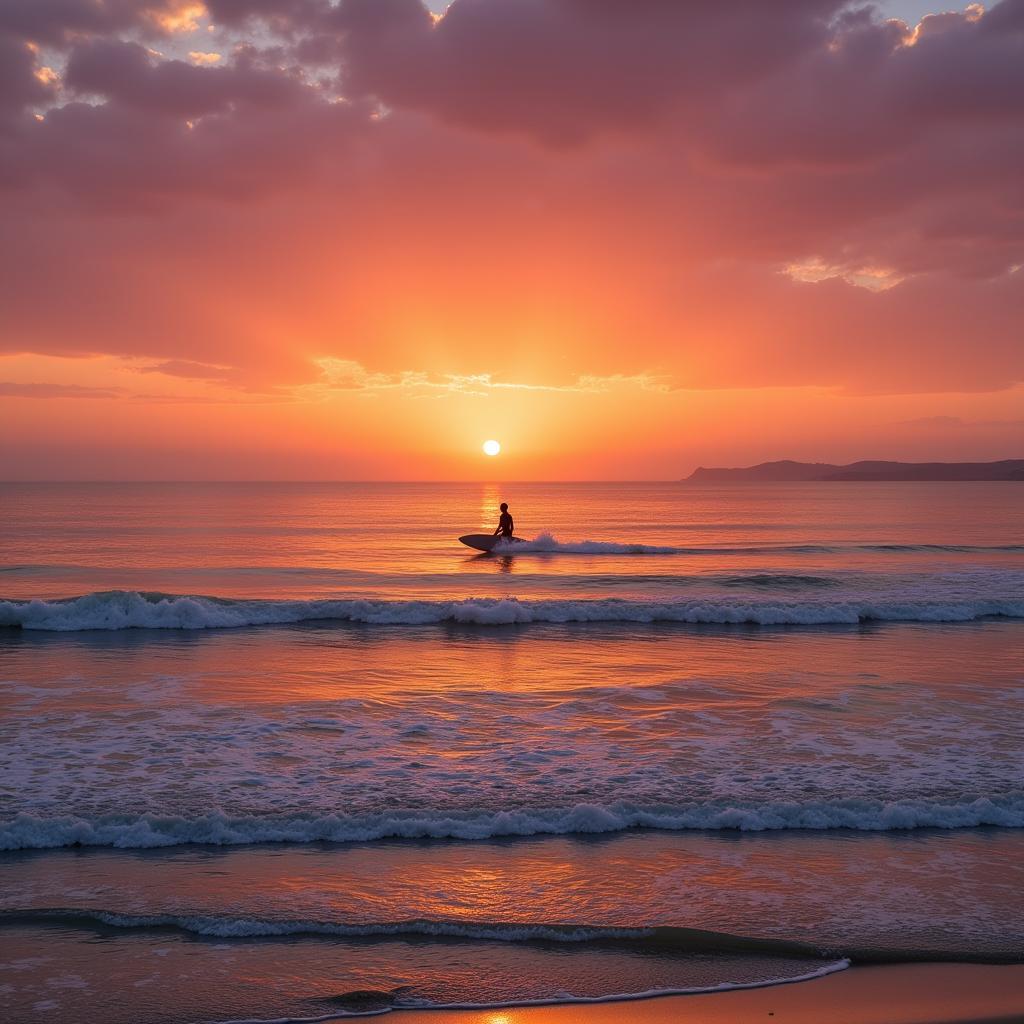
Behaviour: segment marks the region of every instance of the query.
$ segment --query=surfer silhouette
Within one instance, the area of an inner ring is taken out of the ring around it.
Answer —
[[[499,524],[497,528],[494,532],[494,537],[500,534],[503,539],[511,540],[513,536],[514,526],[514,522],[512,517],[508,510],[508,504],[503,502],[500,506],[500,513]]]

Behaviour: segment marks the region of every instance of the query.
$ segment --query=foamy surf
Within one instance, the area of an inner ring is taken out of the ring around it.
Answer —
[[[492,1010],[519,1007],[557,1006],[578,1004],[585,1005],[642,1000],[670,996],[708,994],[763,988],[809,981],[848,969],[852,964],[848,959],[842,959],[800,974],[770,978],[753,982],[724,982],[717,985],[657,988],[630,993],[615,993],[599,996],[590,996],[567,994],[539,999],[515,999],[497,1002],[430,1002],[421,1000],[407,1003],[397,1002],[390,1007],[363,1012],[345,1011],[310,1017],[240,1018],[217,1022],[217,1024],[321,1024],[326,1021],[360,1017],[377,1016],[401,1009]]]
[[[520,539],[508,542],[499,542],[490,553],[499,555],[536,553],[553,554],[614,555],[658,555],[686,553],[686,549],[668,546],[655,546],[638,543],[626,544],[585,540],[561,542],[549,533],[542,533],[532,540]]]
[[[613,833],[631,829],[737,831],[817,830],[894,831],[926,828],[949,829],[985,826],[1024,828],[1024,791],[959,800],[898,800],[886,802],[861,799],[734,803],[708,802],[676,807],[582,804],[571,807],[464,811],[422,810],[359,815],[342,814],[230,816],[217,811],[197,816],[121,815],[39,817],[25,813],[0,824],[0,851],[84,846],[142,849],[189,845],[227,846],[272,843],[363,842],[385,839],[451,839],[480,841],[497,837]]]
[[[216,629],[329,621],[385,626],[414,626],[452,624],[499,626],[538,623],[649,623],[781,625],[834,625],[874,621],[953,623],[992,617],[1024,618],[1024,597],[967,597],[951,599],[912,597],[861,597],[844,600],[784,600],[774,597],[737,599],[697,598],[670,600],[469,598],[458,600],[410,600],[331,599],[311,600],[247,600],[124,591],[109,591],[56,601],[36,600],[0,602],[0,626],[34,630],[67,631],[138,629]]]

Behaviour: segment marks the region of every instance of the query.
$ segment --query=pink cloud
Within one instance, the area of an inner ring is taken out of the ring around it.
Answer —
[[[120,397],[123,392],[118,388],[103,388],[80,385],[32,382],[30,383],[0,382],[0,396],[11,398],[44,399],[64,398],[107,399]]]
[[[229,109],[234,105],[243,105],[257,109],[279,107],[296,103],[301,97],[302,85],[294,76],[278,71],[269,71],[236,61],[232,67],[203,67],[177,60],[155,59],[138,43],[98,40],[75,46],[70,52],[65,77],[66,86],[81,94],[97,94],[114,103],[153,114],[183,118],[197,118]]]
[[[0,13],[0,33],[8,33],[42,44],[57,45],[77,37],[106,34],[138,29],[161,35],[167,20],[196,5],[193,0],[4,0]]]
[[[19,114],[28,106],[52,102],[55,97],[55,90],[52,85],[41,79],[35,51],[25,41],[0,34],[0,127],[8,117]]]
[[[233,368],[186,360],[168,360],[160,363],[139,367],[139,371],[143,373],[156,373],[188,379],[214,381],[229,381],[236,375]]]
[[[705,6],[654,0],[456,0],[439,21],[416,0],[348,0],[336,7],[317,0],[209,0],[208,13],[225,34],[184,48],[224,53],[216,67],[156,55],[141,44],[179,4],[65,2],[55,5],[9,3],[0,16],[0,212],[9,231],[0,281],[0,350],[141,356],[176,376],[232,380],[258,391],[313,382],[319,356],[356,360],[370,372],[483,373],[494,371],[484,339],[498,335],[541,384],[597,375],[667,373],[678,387],[820,384],[858,393],[998,389],[1024,377],[1024,108],[1024,4],[1006,0],[987,11],[929,17],[916,30],[831,0],[726,0]],[[44,41],[65,61],[59,86],[41,79],[32,40]],[[803,264],[818,268],[816,284],[793,281],[784,270]],[[883,278],[896,287],[876,293],[855,284]]]
[[[749,0],[726,0],[700,5],[648,0],[629,4],[582,0],[456,0],[436,23],[416,0],[351,0],[325,19],[339,33],[342,77],[346,90],[377,97],[393,107],[421,110],[486,131],[518,130],[552,144],[575,143],[603,130],[632,131],[670,114],[687,113],[716,94],[756,80],[826,41],[829,18],[841,7],[840,0],[788,0],[767,4]]]

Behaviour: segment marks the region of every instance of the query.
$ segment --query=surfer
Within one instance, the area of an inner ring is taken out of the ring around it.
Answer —
[[[503,540],[513,540],[514,522],[512,517],[508,510],[508,505],[504,502],[500,504],[500,513],[499,524],[493,535],[496,536],[500,535]]]

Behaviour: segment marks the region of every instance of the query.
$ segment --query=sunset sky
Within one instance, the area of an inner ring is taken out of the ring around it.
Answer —
[[[829,0],[456,0],[448,6],[401,0],[2,0],[0,21],[0,479],[645,479],[682,477],[697,465],[745,465],[768,459],[995,459],[1024,455],[1024,0],[931,15],[921,0],[862,7]],[[488,437],[504,446],[495,461],[480,452]]]

